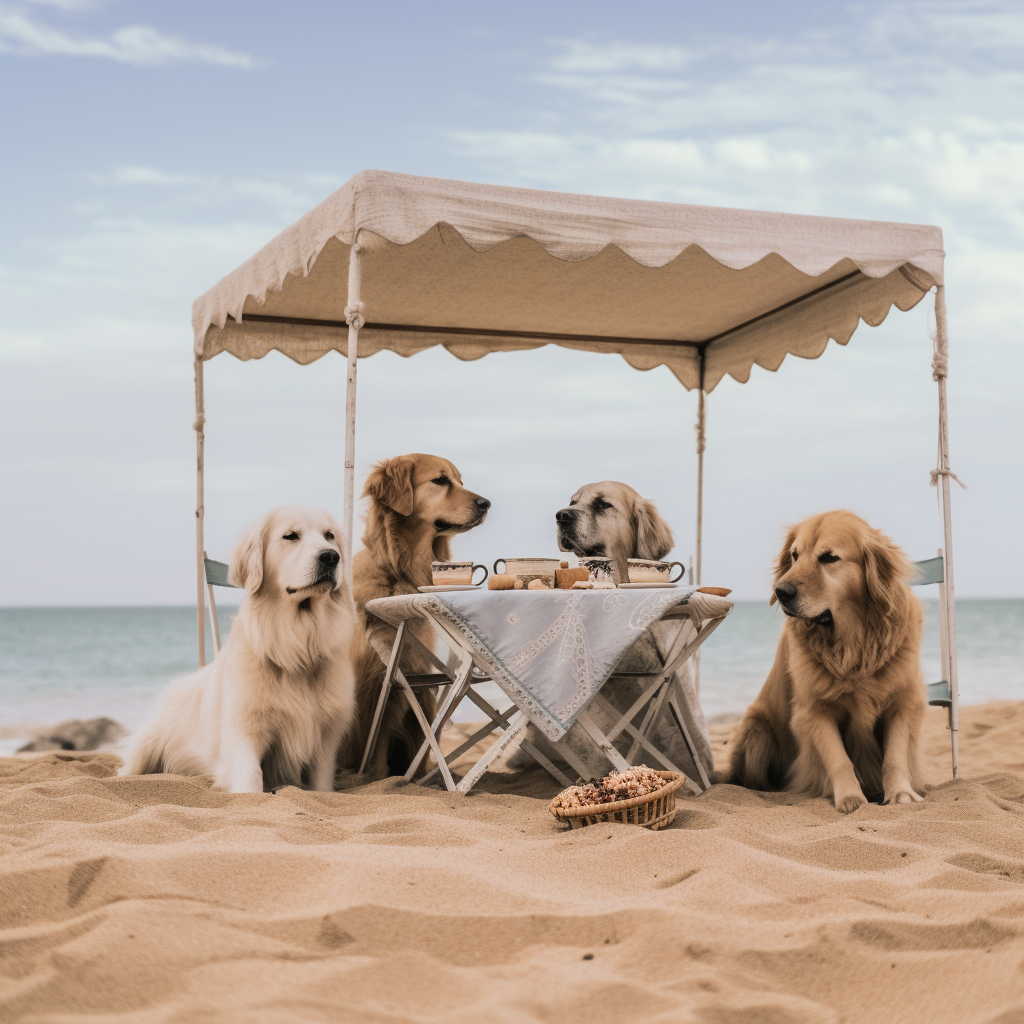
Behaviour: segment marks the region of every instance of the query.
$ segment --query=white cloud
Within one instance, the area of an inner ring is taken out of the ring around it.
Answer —
[[[179,209],[190,208],[215,209],[218,219],[224,217],[224,209],[227,204],[240,201],[249,215],[254,201],[274,212],[282,226],[299,217],[344,183],[342,177],[320,173],[309,173],[296,176],[289,181],[190,174],[143,165],[120,165],[107,172],[90,174],[90,181],[97,186],[136,186],[165,190]]]
[[[578,73],[604,73],[636,68],[652,71],[677,71],[686,66],[695,56],[692,52],[680,47],[651,44],[644,45],[618,41],[603,44],[581,41],[568,40],[563,43],[564,50],[552,62],[552,67],[561,72]]]
[[[968,236],[1024,237],[1024,26],[1011,3],[947,3],[930,1],[888,4],[882,12],[871,8],[833,30],[766,37],[691,35],[684,47],[654,42],[566,40],[550,41],[551,55],[534,79],[562,96],[562,103],[545,107],[542,131],[462,131],[452,136],[459,150],[507,181],[681,201],[876,218],[935,222]]]
[[[156,168],[134,165],[116,167],[108,176],[95,175],[92,180],[97,184],[118,184],[167,186],[172,187],[189,186],[210,187],[216,184],[217,179],[163,171]]]
[[[999,54],[1024,48],[1024,25],[1018,4],[988,0],[915,0],[871,9],[866,19],[868,29],[875,41],[886,46],[909,41],[918,45],[922,43],[961,53],[965,59],[972,59],[980,55]]]
[[[90,10],[94,9],[97,5],[96,0],[28,0],[29,3],[34,4],[38,6],[51,7],[67,12]]]
[[[65,56],[101,58],[138,66],[159,66],[177,63],[206,63],[239,70],[252,70],[258,63],[249,55],[232,51],[218,45],[200,44],[162,33],[150,26],[137,25],[118,29],[107,37],[71,35],[58,28],[35,20],[22,10],[4,6],[0,11],[0,51],[23,56]],[[74,6],[65,1],[54,5],[69,10]]]

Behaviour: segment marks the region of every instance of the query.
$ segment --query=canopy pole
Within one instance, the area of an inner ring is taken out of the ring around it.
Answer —
[[[695,427],[697,439],[696,449],[698,458],[697,477],[696,559],[695,576],[696,587],[702,585],[702,544],[703,522],[703,479],[706,419],[706,393],[704,389],[706,350],[703,346],[700,350],[700,372],[697,421]],[[700,688],[700,653],[698,649],[692,659],[695,692],[699,698]]]
[[[348,332],[346,406],[345,461],[343,526],[348,549],[347,570],[350,585],[352,578],[352,556],[354,536],[354,468],[356,409],[356,386],[359,330],[364,326],[363,304],[360,300],[360,248],[358,234],[350,250],[347,300],[345,315]]]
[[[201,355],[197,355],[194,362],[195,392],[195,408],[196,414],[193,427],[196,434],[196,549],[198,665],[201,669],[205,664],[205,612],[204,589],[205,577],[204,554],[204,456],[205,434],[203,359]]]
[[[958,746],[959,712],[958,674],[955,615],[954,578],[950,489],[950,477],[963,484],[950,469],[946,381],[948,374],[948,328],[943,284],[936,287],[934,306],[936,326],[932,366],[933,379],[938,385],[939,419],[938,423],[939,443],[939,465],[931,474],[931,483],[939,488],[944,548],[944,585],[942,589],[942,606],[941,611],[946,639],[947,663],[942,667],[947,673],[951,701],[948,713],[951,742],[953,779],[958,778]]]
[[[700,350],[700,386],[698,400],[698,414],[695,428],[697,439],[696,449],[698,458],[697,483],[696,557],[696,586],[702,585],[702,539],[703,517],[703,481],[706,417],[706,393],[704,389],[705,377],[705,349]]]

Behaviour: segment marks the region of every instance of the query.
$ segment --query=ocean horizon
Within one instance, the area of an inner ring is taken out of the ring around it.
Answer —
[[[67,719],[108,716],[131,730],[144,721],[166,681],[195,669],[195,608],[190,606],[135,606],[131,607],[0,608],[0,754],[9,754],[36,733]],[[957,602],[958,661],[961,704],[1024,698],[1024,598],[962,599]],[[741,712],[757,694],[772,663],[782,621],[780,613],[762,601],[737,601],[730,617],[703,646],[701,661],[701,703],[707,718]],[[927,681],[939,680],[938,601],[924,599],[925,627],[922,656]],[[221,635],[227,637],[236,606],[219,608]],[[508,702],[493,683],[490,700]],[[207,628],[207,658],[214,656]]]

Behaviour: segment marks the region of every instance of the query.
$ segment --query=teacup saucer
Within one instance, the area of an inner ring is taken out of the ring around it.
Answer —
[[[621,589],[659,589],[676,588],[679,584],[671,582],[644,582],[640,583],[621,583],[617,585]]]
[[[448,585],[422,586],[417,588],[419,592],[424,593],[442,592],[465,591],[478,590],[481,585],[457,585],[452,584]]]

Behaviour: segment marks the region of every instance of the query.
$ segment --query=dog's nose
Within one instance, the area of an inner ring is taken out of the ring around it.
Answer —
[[[340,556],[338,552],[333,550],[328,549],[320,552],[318,556],[318,562],[322,565],[333,569],[340,563]]]
[[[485,511],[489,509],[491,504],[490,500],[482,497],[478,497],[475,502],[477,508],[481,511]]]
[[[568,509],[564,509],[556,512],[556,521],[560,523],[571,523],[575,517],[575,512]]]
[[[779,602],[784,605],[790,603],[795,597],[797,593],[797,589],[795,585],[791,583],[780,583],[775,589],[775,595]]]

